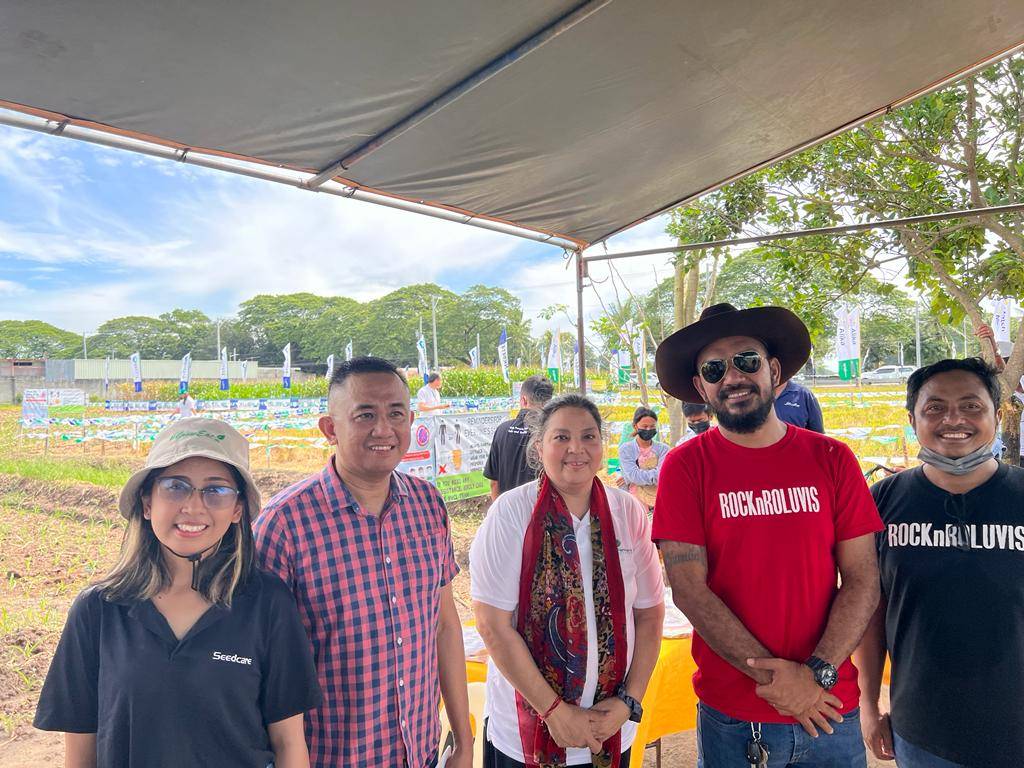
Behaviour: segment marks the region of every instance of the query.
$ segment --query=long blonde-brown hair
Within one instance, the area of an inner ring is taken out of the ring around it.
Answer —
[[[166,563],[162,546],[152,529],[151,522],[143,516],[142,498],[151,495],[153,485],[163,468],[156,468],[150,472],[141,486],[125,531],[118,560],[110,572],[94,583],[103,590],[104,599],[115,602],[149,600],[172,585],[172,575]],[[250,579],[254,566],[254,545],[251,529],[251,516],[245,493],[245,482],[240,473],[232,466],[226,464],[237,484],[243,509],[239,522],[231,525],[215,550],[200,561],[198,592],[211,603],[224,607],[230,607],[236,589]]]

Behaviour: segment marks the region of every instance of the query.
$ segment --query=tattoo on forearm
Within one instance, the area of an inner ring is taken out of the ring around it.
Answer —
[[[673,566],[688,562],[705,562],[705,556],[702,550],[698,548],[688,550],[668,553],[664,554],[664,562],[667,568]]]

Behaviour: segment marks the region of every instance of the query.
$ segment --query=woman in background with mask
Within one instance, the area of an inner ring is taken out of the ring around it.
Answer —
[[[632,421],[634,437],[619,447],[620,476],[620,486],[625,488],[645,505],[648,510],[653,510],[656,493],[658,474],[665,456],[670,449],[668,445],[658,441],[657,414],[649,408],[642,406],[635,410]]]
[[[915,371],[908,381],[907,410],[920,444],[922,465],[880,481],[871,489],[886,529],[879,537],[879,563],[884,594],[854,658],[860,673],[862,733],[868,747],[879,759],[895,759],[900,768],[946,768],[1019,765],[1024,751],[1024,582],[1024,469],[999,463],[990,453],[999,417],[1000,387],[996,372],[979,358],[944,360]],[[879,709],[879,693],[886,650],[891,658],[891,715]]]

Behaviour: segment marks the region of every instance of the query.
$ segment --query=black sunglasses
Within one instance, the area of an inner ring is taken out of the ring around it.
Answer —
[[[730,365],[730,359],[710,359],[701,364],[699,372],[702,378],[709,384],[716,384],[724,378]],[[731,358],[731,364],[741,372],[747,374],[753,374],[760,370],[763,359],[759,352],[752,350],[738,353]]]

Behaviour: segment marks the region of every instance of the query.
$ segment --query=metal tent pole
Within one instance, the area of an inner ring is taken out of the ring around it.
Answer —
[[[1024,211],[1024,203],[1013,204],[972,209],[963,209],[939,213],[885,220],[790,231],[753,236],[696,243],[679,244],[674,246],[616,253],[600,254],[582,257],[585,262],[603,261],[634,257],[727,247],[798,238],[806,236],[844,234],[875,229],[890,229],[937,221],[1011,213]]]
[[[580,380],[580,392],[585,395],[587,391],[586,362],[583,304],[584,277],[586,276],[586,264],[582,256],[581,251],[577,250],[575,254],[576,266],[577,318],[577,341],[579,349],[578,363]]]

